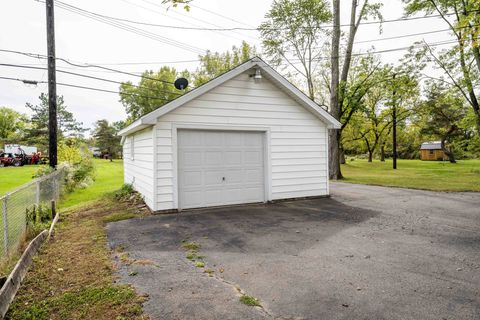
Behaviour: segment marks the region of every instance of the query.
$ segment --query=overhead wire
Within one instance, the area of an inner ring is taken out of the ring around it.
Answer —
[[[86,64],[75,63],[65,58],[55,57],[56,60],[62,61],[66,63],[75,67],[86,68],[97,68],[117,73],[143,78],[151,80],[170,84],[174,84],[173,82],[161,79],[154,78],[143,75],[141,75],[131,72],[124,71],[112,68],[99,65],[84,63]],[[4,52],[22,55],[38,59],[46,59],[49,58],[45,55],[35,53],[31,53],[13,50],[4,49],[0,49],[0,52]]]
[[[55,2],[55,6],[72,13],[78,14],[90,19],[127,31],[162,43],[177,47],[181,49],[199,54],[207,52],[206,50],[175,40],[153,33],[152,32],[135,27],[117,21],[113,21],[113,19],[100,16],[87,10],[85,10],[57,0]],[[44,1],[40,0],[34,0],[38,2],[44,3]]]
[[[149,99],[154,99],[158,100],[167,101],[167,102],[172,101],[163,97],[147,96],[147,95],[128,93],[121,93],[117,91],[110,90],[92,87],[73,84],[67,83],[57,82],[56,85],[76,88],[97,91],[102,92],[119,94],[124,95],[130,96],[141,97]],[[41,81],[15,78],[11,77],[0,76],[0,79],[5,80],[9,80],[22,82],[25,84],[35,85],[42,84],[47,84],[49,81]]]
[[[123,84],[143,89],[152,90],[152,89],[147,87],[138,85],[134,85],[130,83],[117,81],[109,79],[93,76],[62,70],[57,68],[56,71],[60,73],[87,78],[95,80],[113,83],[118,84]],[[44,67],[39,67],[23,65],[14,64],[10,64],[0,63],[0,66],[29,69],[42,70],[48,70],[48,68]],[[178,95],[182,95],[181,93],[164,90],[159,89],[155,89],[154,91],[159,92],[170,94]]]
[[[258,31],[262,29],[258,27],[220,27],[217,25],[197,19],[202,22],[217,26],[216,28],[198,27],[193,27],[173,25],[161,24],[140,21],[106,15],[97,13],[83,9],[61,2],[57,0],[56,2],[75,8],[82,11],[102,18],[135,24],[156,27],[187,30],[210,31],[224,31],[228,32],[237,30],[252,31]],[[376,21],[369,21],[361,22],[360,25],[367,25],[389,23],[400,22],[433,18],[442,18],[441,14],[436,14],[434,15],[429,15],[417,17],[404,17],[392,19]],[[121,0],[133,5],[158,14],[159,12],[126,0]],[[326,24],[319,26],[325,28],[331,28],[334,26]],[[161,6],[146,0],[141,0],[152,5]],[[350,27],[350,24],[341,24],[340,27]],[[445,13],[443,16],[455,15],[455,13]],[[311,29],[314,27],[300,27],[300,29]],[[284,30],[289,28],[275,28],[275,30]],[[34,0],[40,2],[40,0]],[[474,11],[480,11],[479,9]]]

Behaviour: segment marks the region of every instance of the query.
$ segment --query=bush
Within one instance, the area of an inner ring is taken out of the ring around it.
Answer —
[[[67,162],[68,163],[73,164],[81,162],[83,157],[82,152],[79,147],[66,145],[67,144],[63,143],[58,146],[58,161],[61,163]]]
[[[95,169],[93,160],[91,157],[87,157],[83,156],[79,162],[74,164],[66,163],[64,165],[66,174],[65,177],[65,187],[67,192],[71,192],[77,188],[85,188],[89,186],[94,180],[94,173]]]

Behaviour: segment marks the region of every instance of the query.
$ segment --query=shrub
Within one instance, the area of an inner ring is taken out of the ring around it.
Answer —
[[[65,178],[65,185],[67,192],[71,192],[77,188],[85,188],[89,186],[94,180],[94,172],[95,170],[94,163],[91,157],[82,157],[80,161],[74,164],[66,163],[64,165],[66,173]]]
[[[82,161],[82,153],[79,147],[66,145],[67,144],[63,143],[58,146],[58,161],[61,163],[67,162],[71,164],[73,164],[78,163]]]

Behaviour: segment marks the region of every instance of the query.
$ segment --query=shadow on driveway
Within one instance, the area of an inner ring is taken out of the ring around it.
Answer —
[[[477,194],[452,194],[332,183],[333,198],[317,199],[191,211],[178,214],[153,216],[108,224],[107,229],[110,248],[128,252],[133,263],[121,263],[117,257],[119,282],[132,284],[139,292],[149,294],[149,299],[143,306],[152,319],[430,319],[480,319],[480,254],[478,246],[480,200]],[[186,258],[186,251],[181,248],[182,241],[193,241],[202,245],[199,254],[204,256],[205,268],[199,268]],[[239,302],[240,291],[260,299],[262,308],[246,306]],[[204,271],[208,268],[214,272],[212,278]]]

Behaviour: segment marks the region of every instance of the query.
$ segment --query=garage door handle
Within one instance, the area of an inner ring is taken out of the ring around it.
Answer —
[[[222,177],[222,181],[225,181],[225,177]]]

